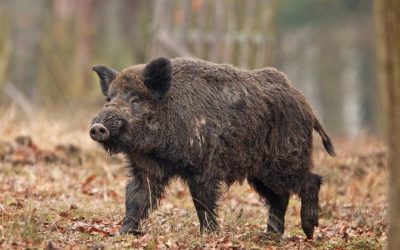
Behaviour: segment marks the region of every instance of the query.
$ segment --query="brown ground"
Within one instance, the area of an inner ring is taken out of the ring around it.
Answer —
[[[352,141],[336,138],[337,158],[331,158],[321,149],[319,139],[315,144],[315,171],[326,178],[320,194],[321,205],[320,226],[316,230],[314,240],[306,240],[301,228],[299,215],[300,203],[298,197],[292,197],[287,214],[285,234],[281,240],[265,238],[267,211],[257,195],[245,184],[232,186],[221,202],[219,218],[222,229],[218,234],[199,235],[198,222],[187,188],[178,181],[172,184],[159,208],[144,224],[145,235],[139,236],[115,236],[124,212],[124,186],[126,182],[126,171],[120,157],[110,157],[91,141],[88,135],[88,122],[77,123],[52,121],[47,118],[39,118],[33,123],[16,123],[12,110],[0,117],[0,248],[41,248],[56,249],[73,248],[117,249],[126,248],[157,249],[307,249],[380,249],[386,245],[386,214],[387,210],[386,191],[386,159],[385,148],[379,140],[365,137]]]

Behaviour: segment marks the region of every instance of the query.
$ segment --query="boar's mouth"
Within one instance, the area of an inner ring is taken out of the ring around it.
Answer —
[[[129,152],[131,150],[131,146],[129,140],[125,140],[130,137],[129,130],[126,125],[126,121],[123,119],[119,119],[114,116],[105,117],[98,117],[92,120],[92,126],[90,130],[90,134],[91,138],[99,144],[108,154],[112,155],[125,152]]]
[[[103,148],[110,156],[113,155],[117,154],[123,151],[120,150],[122,149],[119,149],[118,145],[114,143],[106,142],[102,142],[104,143],[100,143]]]
[[[120,141],[118,140],[110,139],[108,140],[103,142],[99,142],[99,143],[106,152],[110,155],[114,155],[120,153],[129,152],[131,147],[128,145],[126,145]]]

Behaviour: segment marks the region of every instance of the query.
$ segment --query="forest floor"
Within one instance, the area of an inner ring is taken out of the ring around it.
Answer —
[[[72,120],[67,123],[37,117],[34,123],[17,123],[12,114],[6,113],[0,120],[0,249],[44,248],[49,249],[119,249],[123,248],[148,249],[380,249],[385,247],[387,234],[386,215],[387,211],[386,188],[387,171],[385,147],[381,141],[366,136],[353,141],[335,137],[337,157],[329,157],[321,148],[319,138],[315,140],[314,160],[315,166],[314,171],[325,177],[320,194],[320,226],[316,229],[313,240],[307,240],[300,227],[300,200],[293,195],[286,216],[286,231],[281,239],[269,239],[265,233],[268,210],[258,196],[246,183],[233,185],[220,201],[219,220],[222,229],[217,233],[201,235],[195,211],[187,188],[177,180],[168,189],[159,209],[152,213],[149,219],[143,223],[144,234],[139,236],[118,236],[117,234],[124,212],[124,187],[128,178],[121,156],[109,156],[88,137],[88,122],[78,124]]]

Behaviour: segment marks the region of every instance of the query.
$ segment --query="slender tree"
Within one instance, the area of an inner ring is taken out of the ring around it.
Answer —
[[[375,8],[377,24],[378,38],[378,47],[379,69],[380,74],[379,79],[383,88],[386,112],[386,129],[389,152],[389,213],[388,218],[389,228],[388,249],[400,249],[400,25],[400,0],[375,0]]]
[[[37,1],[22,0],[18,1],[7,2],[10,4],[10,10],[14,13],[13,20],[11,23],[11,40],[13,47],[11,58],[11,70],[9,79],[17,88],[22,94],[30,103],[35,104],[37,100],[38,59],[40,58],[40,35],[42,31],[43,21],[43,11],[46,3],[42,0]]]

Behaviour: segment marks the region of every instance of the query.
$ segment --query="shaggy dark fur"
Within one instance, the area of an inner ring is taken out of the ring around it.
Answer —
[[[147,217],[150,210],[155,209],[166,187],[173,177],[180,177],[188,184],[199,219],[201,232],[205,229],[214,230],[219,229],[216,215],[217,203],[223,187],[247,179],[250,185],[262,196],[270,207],[267,232],[282,234],[284,230],[284,219],[290,194],[298,194],[301,199],[301,217],[302,227],[307,237],[312,238],[315,226],[318,226],[318,195],[321,183],[321,177],[310,172],[312,165],[312,133],[314,129],[318,132],[328,153],[334,156],[334,151],[331,141],[302,94],[291,85],[283,74],[271,67],[253,71],[238,69],[230,65],[216,64],[199,60],[182,58],[172,59],[158,58],[145,65],[138,65],[124,70],[111,78],[113,70],[102,67],[93,68],[99,76],[108,101],[93,122],[91,133],[93,139],[99,141],[106,150],[112,153],[124,152],[129,162],[129,169],[132,177],[126,188],[126,213],[120,233],[133,232],[140,229],[140,221]]]

